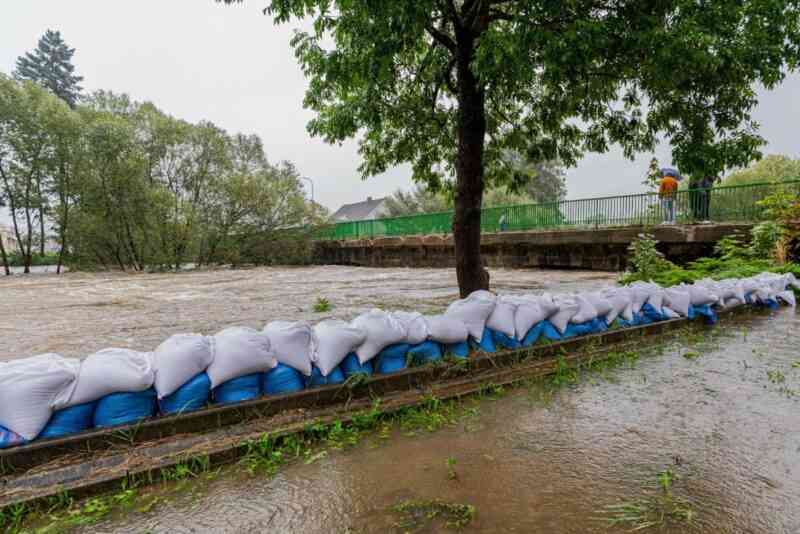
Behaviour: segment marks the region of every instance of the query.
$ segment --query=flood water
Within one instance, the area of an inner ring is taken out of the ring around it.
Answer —
[[[783,309],[776,313],[726,320],[714,331],[722,336],[714,340],[673,340],[662,353],[643,356],[633,364],[588,377],[555,391],[550,399],[542,400],[542,389],[517,387],[498,400],[475,400],[479,415],[456,426],[410,437],[399,432],[377,445],[366,443],[328,456],[315,463],[290,465],[273,478],[246,475],[240,467],[229,467],[200,494],[172,500],[145,513],[135,513],[93,526],[89,532],[228,532],[377,533],[398,531],[398,516],[391,508],[404,500],[436,499],[473,505],[477,514],[464,532],[574,533],[631,531],[632,525],[609,527],[603,519],[609,517],[607,506],[659,494],[656,475],[668,467],[675,475],[671,492],[692,510],[693,522],[643,530],[649,532],[792,534],[800,533],[800,318],[794,310]],[[414,532],[441,532],[441,523],[421,524]]]
[[[177,273],[138,274],[115,272],[24,275],[0,278],[0,341],[0,361],[54,351],[65,356],[84,357],[103,348],[116,347],[150,351],[172,334],[191,332],[213,334],[224,328],[237,325],[258,328],[273,320],[308,320],[314,322],[327,318],[350,320],[360,313],[375,307],[412,310],[428,313],[440,312],[458,296],[455,272],[451,269],[385,269],[326,266],[322,267],[199,270]],[[614,283],[616,274],[583,271],[492,270],[492,289],[504,293],[516,293],[550,291],[562,293]],[[331,311],[315,314],[313,307],[318,298],[328,299]]]

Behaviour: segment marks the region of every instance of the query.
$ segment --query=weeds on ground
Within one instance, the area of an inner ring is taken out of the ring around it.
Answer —
[[[472,522],[476,514],[475,506],[467,504],[449,503],[438,500],[408,500],[395,505],[391,510],[401,516],[400,520],[394,525],[404,532],[411,532],[423,529],[435,521],[441,521],[446,529],[461,530]]]

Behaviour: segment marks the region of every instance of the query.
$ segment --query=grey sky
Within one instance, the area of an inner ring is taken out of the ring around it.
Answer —
[[[380,196],[411,185],[409,168],[398,167],[381,176],[362,181],[357,171],[359,160],[355,141],[335,147],[308,136],[304,126],[312,114],[301,107],[306,84],[289,44],[293,29],[290,25],[276,27],[261,12],[267,0],[248,0],[242,5],[225,7],[210,0],[69,1],[59,0],[4,0],[0,5],[0,71],[10,73],[18,56],[33,48],[46,29],[60,30],[68,43],[77,49],[74,60],[88,90],[105,89],[128,93],[137,100],[150,100],[167,113],[193,122],[208,119],[230,132],[256,132],[263,138],[270,161],[285,159],[295,162],[302,173],[314,180],[316,199],[331,209],[372,196]],[[651,155],[644,154],[632,163],[615,150],[608,154],[589,156],[567,174],[569,198],[574,198],[641,191],[641,181]],[[765,152],[799,155],[794,132],[800,120],[800,100],[792,96],[800,87],[800,76],[794,75],[779,90],[761,95],[761,105],[755,114],[769,143]],[[669,163],[669,148],[662,146],[656,153],[663,165]]]

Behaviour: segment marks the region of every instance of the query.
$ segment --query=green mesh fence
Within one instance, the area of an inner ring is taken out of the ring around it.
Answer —
[[[518,205],[486,208],[481,211],[482,232],[515,231],[566,228],[596,228],[603,227],[659,224],[666,221],[668,212],[657,192],[639,194],[563,201],[551,203]],[[800,196],[800,179],[778,183],[765,183],[713,188],[710,193],[700,190],[680,190],[672,197],[676,223],[691,223],[706,219],[716,222],[754,222],[764,219],[764,209],[757,205],[758,201],[779,190],[786,190]],[[338,223],[320,228],[316,234],[318,239],[358,239],[390,236],[447,234],[452,232],[453,211],[360,221]]]

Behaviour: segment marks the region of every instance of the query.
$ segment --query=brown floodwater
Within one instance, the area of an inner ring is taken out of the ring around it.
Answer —
[[[728,320],[702,340],[686,338],[670,341],[661,352],[645,355],[632,364],[588,376],[547,396],[541,387],[519,387],[497,400],[474,400],[478,415],[439,431],[407,436],[396,430],[389,440],[372,439],[345,451],[333,452],[311,465],[300,463],[285,468],[273,478],[246,475],[241,467],[231,466],[196,494],[185,492],[145,513],[133,513],[95,525],[88,532],[148,532],[181,533],[214,532],[382,533],[398,531],[399,516],[391,508],[402,501],[436,499],[475,506],[476,516],[464,532],[574,533],[630,531],[635,525],[608,526],[608,506],[658,495],[657,474],[668,468],[676,475],[671,491],[695,515],[692,523],[676,522],[641,532],[739,534],[797,534],[800,530],[800,316],[793,310],[783,309],[776,313]],[[441,532],[442,523],[423,523],[413,532]]]
[[[118,347],[149,351],[172,334],[190,332],[213,334],[226,327],[237,325],[261,328],[271,320],[307,320],[315,322],[325,318],[351,319],[360,313],[374,307],[415,310],[425,313],[441,312],[458,294],[455,273],[453,269],[382,269],[330,266],[295,268],[278,267],[272,268],[201,270],[173,273],[69,273],[59,276],[52,274],[0,277],[0,302],[3,310],[0,325],[0,361],[55,351],[65,356],[84,357],[103,348]],[[504,293],[521,293],[529,291],[565,292],[614,283],[616,274],[584,271],[500,270],[491,271],[493,290]],[[332,307],[328,313],[314,313],[313,308],[318,298],[327,298]]]

